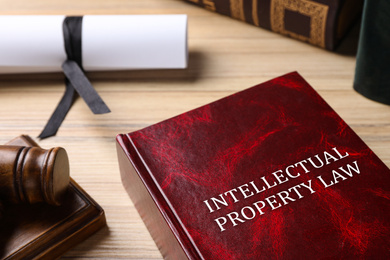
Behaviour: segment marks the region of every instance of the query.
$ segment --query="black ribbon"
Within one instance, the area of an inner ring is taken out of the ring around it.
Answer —
[[[94,114],[100,114],[109,113],[110,110],[101,98],[85,75],[82,65],[82,16],[74,16],[72,17],[65,17],[63,24],[63,30],[65,50],[67,55],[67,60],[62,65],[62,69],[66,77],[65,82],[66,88],[63,96],[39,137],[42,139],[55,135],[70,109],[78,93],[81,96]]]

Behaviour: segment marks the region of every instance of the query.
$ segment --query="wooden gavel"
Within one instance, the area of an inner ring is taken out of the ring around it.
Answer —
[[[66,151],[62,148],[58,147],[47,150],[37,147],[10,146],[0,145],[0,211],[2,205],[11,204],[18,204],[23,203],[32,204],[41,202],[53,205],[60,205],[65,195],[69,185],[69,161]]]

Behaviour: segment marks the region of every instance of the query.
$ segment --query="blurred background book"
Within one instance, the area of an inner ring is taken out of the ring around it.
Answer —
[[[298,1],[280,0],[185,0],[205,8],[212,11],[273,31],[329,50],[334,50],[351,27],[358,19],[362,11],[363,0],[316,0],[312,1],[302,0]]]

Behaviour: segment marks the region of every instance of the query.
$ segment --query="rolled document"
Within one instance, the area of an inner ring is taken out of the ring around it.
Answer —
[[[87,71],[142,69],[163,69],[186,68],[188,56],[187,41],[187,15],[87,15],[83,17],[82,30],[82,67]],[[62,25],[65,16],[57,15],[37,16],[27,15],[17,16],[0,16],[0,73],[25,73],[61,71],[61,65],[67,58],[64,46],[64,39]]]

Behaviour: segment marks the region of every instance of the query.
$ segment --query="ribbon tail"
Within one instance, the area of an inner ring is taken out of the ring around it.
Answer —
[[[107,105],[105,103],[93,87],[89,80],[85,75],[83,71],[75,61],[67,60],[62,64],[62,68],[66,76],[78,94],[82,97],[89,107],[94,114],[102,114],[111,112]]]
[[[51,116],[47,123],[45,127],[38,137],[38,138],[43,139],[52,136],[54,136],[57,132],[62,123],[70,109],[76,96],[76,93],[74,89],[68,80],[66,80],[66,89],[62,98]]]

